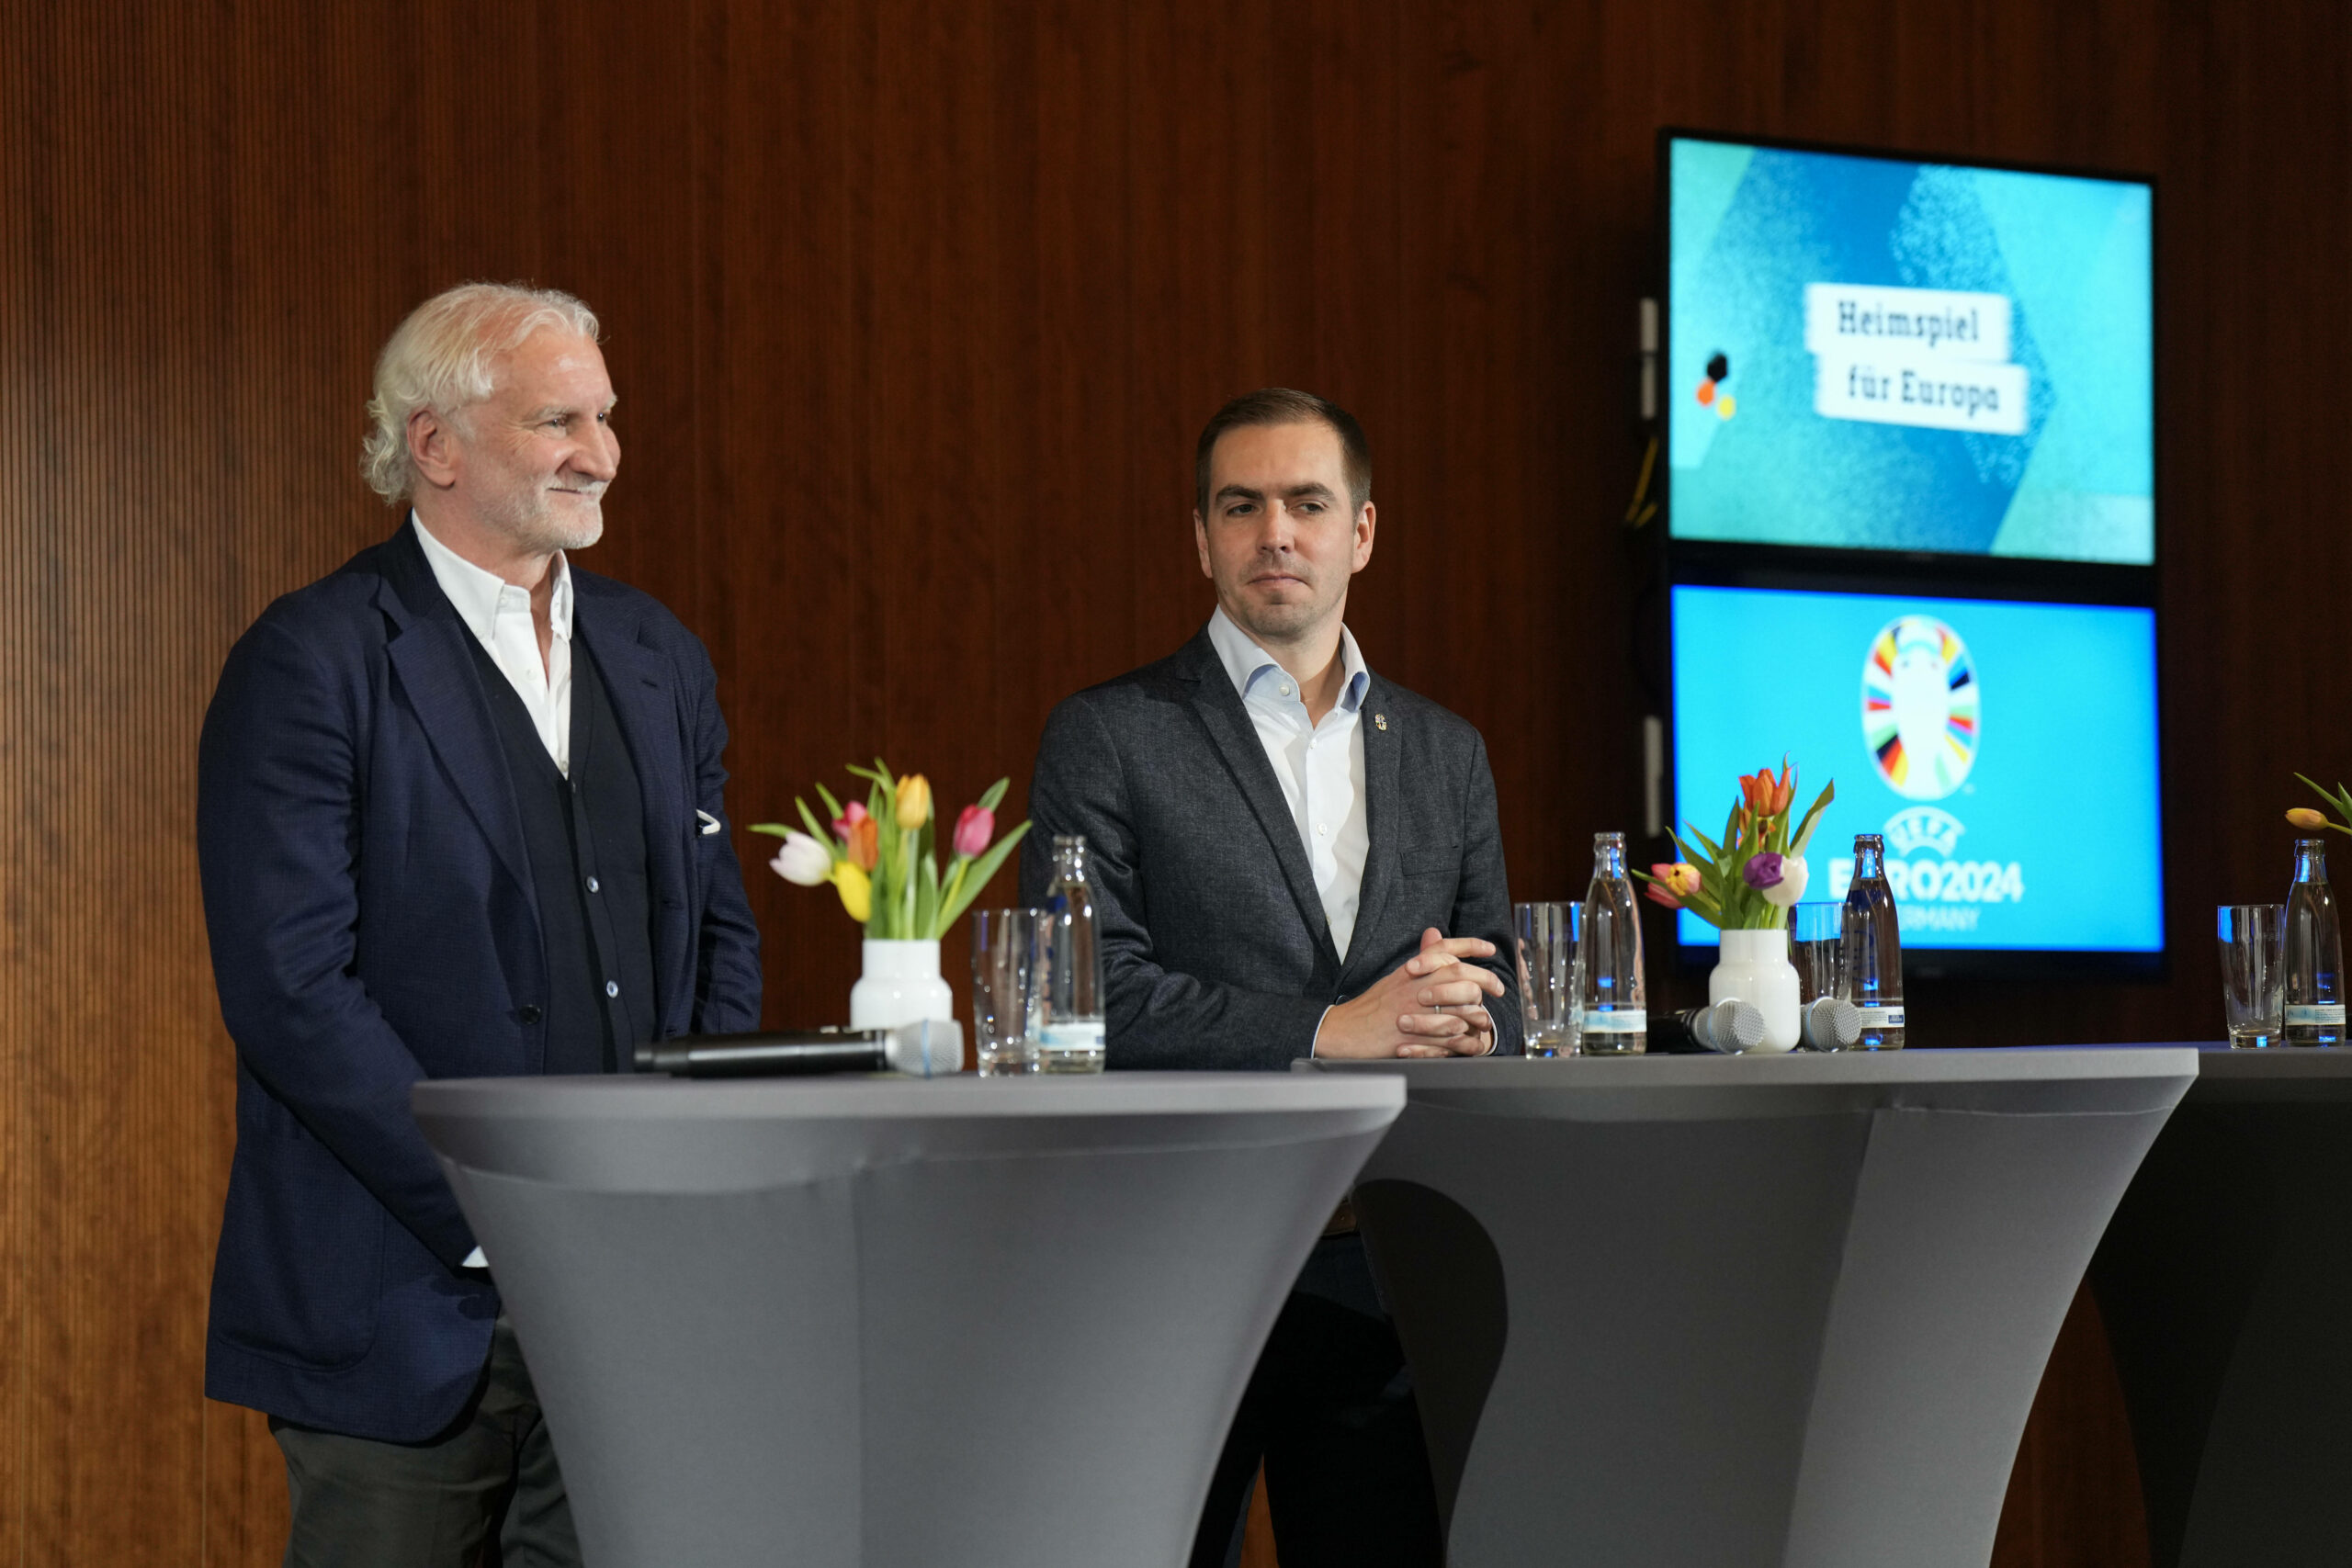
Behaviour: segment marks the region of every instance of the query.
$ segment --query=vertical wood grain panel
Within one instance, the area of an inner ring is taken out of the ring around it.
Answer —
[[[1638,814],[1635,573],[1617,525],[1642,449],[1630,412],[1633,301],[1653,279],[1651,131],[1668,122],[2157,174],[2170,981],[2129,988],[1922,989],[1923,1043],[2211,1034],[2209,907],[2282,882],[2291,769],[2352,777],[2346,667],[2327,637],[2352,559],[2335,491],[2343,256],[2352,253],[2352,38],[2334,0],[2217,7],[2176,0],[695,0],[662,7],[0,3],[0,1562],[273,1562],[284,1521],[276,1451],[257,1416],[200,1400],[203,1302],[232,1134],[231,1055],[211,996],[191,846],[193,739],[222,653],[261,607],[390,529],[353,473],[372,355],[408,305],[460,277],[535,278],[577,290],[605,316],[627,458],[592,565],[654,591],[706,638],[734,731],[732,812],[748,822],[875,751],[931,773],[947,811],[1006,771],[1017,819],[1037,729],[1058,696],[1173,648],[1209,608],[1188,544],[1192,436],[1223,397],[1272,380],[1311,386],[1356,408],[1374,440],[1382,536],[1351,610],[1374,664],[1477,721],[1491,746],[1516,893],[1549,897],[1582,885],[1589,834]],[[2140,1562],[2127,1452],[2093,1313],[2076,1312],[2024,1450],[1997,1556],[2008,1565]],[[774,1022],[832,1016],[857,968],[854,936],[827,896],[788,887],[752,864]]]

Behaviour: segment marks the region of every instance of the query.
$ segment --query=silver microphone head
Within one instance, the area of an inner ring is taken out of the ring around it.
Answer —
[[[1804,1009],[1801,1020],[1801,1039],[1807,1048],[1821,1051],[1840,1051],[1852,1048],[1859,1041],[1860,1027],[1859,1010],[1850,1001],[1822,996]]]
[[[924,1077],[959,1073],[965,1065],[961,1024],[952,1019],[913,1021],[888,1031],[884,1038],[885,1056],[891,1070]]]
[[[1739,998],[1726,998],[1708,1008],[1702,1016],[1707,1038],[1703,1041],[1718,1053],[1742,1054],[1762,1043],[1767,1030],[1761,1010]]]

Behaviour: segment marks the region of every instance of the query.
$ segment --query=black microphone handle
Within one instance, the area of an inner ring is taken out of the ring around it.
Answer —
[[[728,1036],[690,1036],[640,1045],[635,1054],[639,1070],[691,1077],[799,1076],[888,1071],[887,1039],[878,1031],[838,1035],[750,1033]]]

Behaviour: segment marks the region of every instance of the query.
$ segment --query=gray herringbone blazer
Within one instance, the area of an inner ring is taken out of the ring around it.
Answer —
[[[1029,800],[1033,826],[1022,850],[1021,897],[1037,905],[1050,878],[1052,838],[1079,832],[1087,838],[1108,990],[1108,1064],[1116,1068],[1282,1069],[1308,1053],[1324,1009],[1360,994],[1416,953],[1423,928],[1489,940],[1507,994],[1490,1004],[1500,1055],[1521,1050],[1521,1014],[1511,959],[1510,911],[1492,776],[1477,729],[1443,708],[1372,674],[1363,716],[1369,848],[1350,954],[1341,963],[1293,817],[1246,709],[1204,630],[1175,655],[1068,698],[1052,713],[1040,744]]]

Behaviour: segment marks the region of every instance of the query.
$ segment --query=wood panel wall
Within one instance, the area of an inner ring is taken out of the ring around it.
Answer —
[[[1494,753],[1515,892],[1552,897],[1582,885],[1589,833],[1636,819],[1638,712],[1621,515],[1641,451],[1629,407],[1633,306],[1652,275],[1652,130],[1665,123],[2155,173],[2160,194],[2165,732],[2175,974],[2160,986],[1921,995],[1920,1043],[2159,1039],[2214,1032],[2208,908],[2283,883],[2291,768],[2352,775],[2341,623],[2352,47],[2339,0],[2204,6],[2183,0],[1132,0],[1132,4],[685,0],[664,6],[0,3],[0,1561],[43,1564],[274,1562],[284,1513],[276,1453],[256,1418],[199,1397],[205,1287],[231,1145],[231,1056],[211,995],[192,853],[193,739],[223,651],[260,607],[390,529],[354,471],[372,354],[409,304],[460,277],[535,278],[579,291],[604,313],[628,456],[592,565],[659,593],[709,643],[734,730],[734,814],[758,819],[856,757],[928,771],[949,810],[1006,772],[1017,818],[1032,746],[1053,700],[1176,646],[1210,606],[1185,537],[1191,439],[1224,395],[1267,382],[1316,388],[1362,414],[1374,439],[1383,532],[1351,615],[1372,662],[1480,724]],[[2130,1467],[2093,1315],[2077,1314],[2021,1460],[2002,1563],[2140,1562]],[[834,908],[757,873],[774,1021],[836,1016],[856,964],[854,933]]]

